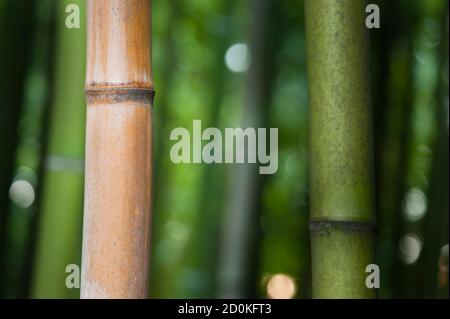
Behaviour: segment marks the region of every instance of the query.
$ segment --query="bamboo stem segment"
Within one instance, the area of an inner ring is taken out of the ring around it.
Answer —
[[[151,116],[151,107],[153,96],[153,85],[151,76],[150,5],[149,0],[87,0],[88,49],[87,54],[86,91],[87,103],[85,203],[84,210],[81,298],[145,298],[148,294],[148,284],[150,241],[152,137]]]
[[[313,298],[370,298],[375,296],[374,290],[366,287],[366,266],[373,263],[374,253],[373,247],[374,243],[375,216],[374,212],[369,78],[368,69],[368,39],[365,24],[365,1],[357,0],[332,1],[328,0],[305,0],[305,9],[307,44],[308,84],[310,108],[311,137],[310,141],[311,155],[311,207],[310,218],[313,289]]]

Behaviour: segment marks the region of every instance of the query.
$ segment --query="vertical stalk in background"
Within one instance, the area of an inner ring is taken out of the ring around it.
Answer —
[[[448,69],[449,53],[449,42],[448,38],[449,26],[448,3],[443,5],[442,16],[440,17],[441,31],[439,50],[439,61],[436,74],[437,78],[435,91],[437,104],[434,113],[434,120],[436,124],[436,135],[433,147],[432,162],[428,190],[428,206],[424,222],[423,234],[424,241],[422,255],[419,260],[419,269],[416,276],[420,278],[419,297],[428,298],[448,298],[449,294],[448,268],[449,216],[449,199],[448,195],[449,189],[449,142],[448,119],[448,94],[449,90],[448,73],[444,69]]]
[[[34,31],[36,24],[35,2],[22,0],[2,0],[0,6],[0,68],[2,76],[0,78],[0,94],[1,98],[0,107],[0,147],[1,151],[0,162],[0,279],[6,272],[7,265],[6,254],[7,230],[10,206],[9,189],[13,180],[14,169],[19,134],[19,123],[23,109],[26,74],[31,61],[31,50]],[[0,296],[3,296],[3,288],[0,283]]]
[[[57,14],[55,50],[53,63],[51,103],[47,146],[42,171],[42,192],[39,198],[36,226],[36,240],[32,272],[31,297],[36,298],[66,298],[71,297],[78,298],[79,289],[68,289],[65,284],[66,274],[66,266],[70,264],[79,264],[80,258],[83,188],[84,124],[85,112],[83,91],[85,59],[85,29],[68,29],[65,25],[66,14],[65,9],[68,4],[76,4],[84,12],[84,0],[64,0],[55,3]]]
[[[370,298],[375,296],[374,290],[369,289],[365,286],[366,266],[374,261],[374,235],[375,221],[373,191],[372,145],[368,62],[368,39],[365,24],[365,2],[360,0],[331,1],[327,0],[305,0],[307,48],[308,85],[310,105],[311,189],[310,228],[311,234],[313,298]]]
[[[81,294],[81,298],[145,298],[148,294],[148,286],[150,234],[152,139],[151,118],[151,107],[153,95],[150,61],[150,0],[89,0],[87,4],[88,38],[86,86],[87,108],[85,198]]]
[[[225,218],[218,269],[218,298],[251,298],[256,296],[257,290],[258,266],[259,253],[258,248],[263,188],[266,177],[259,174],[257,167],[253,164],[236,164],[232,173],[228,208]],[[251,54],[251,65],[249,69],[244,99],[242,129],[251,128],[267,127],[272,90],[271,90],[273,70],[272,66],[273,60],[271,8],[272,1],[266,0],[254,0],[249,2],[251,15],[251,24],[249,40],[249,47]]]
[[[414,49],[412,45],[415,33],[407,31],[417,29],[417,9],[410,2],[388,1],[378,0],[383,17],[383,26],[381,30],[387,30],[391,32],[374,32],[371,41],[371,55],[374,62],[371,76],[372,84],[372,92],[377,92],[372,101],[374,117],[375,181],[376,205],[378,210],[377,255],[378,264],[382,272],[378,297],[385,299],[395,296],[395,288],[401,280],[398,267],[398,243],[402,234],[402,200],[407,175],[408,149],[411,127],[412,109],[414,97],[412,93],[414,82]],[[402,16],[397,14],[403,12]]]
[[[154,140],[154,168],[153,183],[158,186],[154,191],[153,195],[155,199],[153,205],[154,213],[152,217],[152,246],[151,267],[150,278],[153,278],[149,293],[151,298],[157,298],[166,297],[165,293],[174,291],[170,285],[177,280],[171,279],[175,272],[160,260],[158,251],[161,240],[164,236],[164,226],[171,217],[165,212],[166,197],[173,196],[170,192],[170,180],[167,176],[169,158],[166,156],[170,150],[166,140],[170,133],[170,126],[169,121],[171,117],[170,108],[171,104],[168,92],[172,92],[177,89],[174,84],[176,72],[179,68],[179,62],[175,55],[178,36],[174,36],[176,21],[180,21],[180,11],[179,7],[181,3],[174,0],[153,3],[152,12],[159,12],[152,21],[153,34],[151,40],[159,44],[152,53],[156,69],[154,82],[163,84],[159,86],[157,100],[158,107],[153,114],[155,135]]]

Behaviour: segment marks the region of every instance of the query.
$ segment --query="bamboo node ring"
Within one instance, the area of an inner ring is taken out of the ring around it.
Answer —
[[[148,104],[152,107],[155,93],[154,89],[150,88],[126,87],[96,87],[94,88],[90,87],[85,89],[85,94],[88,100],[88,104],[111,103],[119,103],[129,101],[133,101],[138,102],[142,104]]]

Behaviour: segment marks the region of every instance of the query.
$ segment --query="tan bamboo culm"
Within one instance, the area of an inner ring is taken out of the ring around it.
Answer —
[[[85,205],[84,214],[81,293],[81,298],[146,298],[148,294],[148,276],[149,268],[152,164],[152,113],[153,85],[151,75],[150,0],[87,0],[87,23],[88,37],[86,85],[85,89],[87,101]]]

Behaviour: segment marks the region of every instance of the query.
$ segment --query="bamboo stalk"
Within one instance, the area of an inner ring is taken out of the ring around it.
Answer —
[[[367,274],[365,270],[367,265],[373,263],[374,255],[374,235],[375,221],[373,191],[372,151],[368,62],[368,39],[365,24],[365,1],[357,0],[332,1],[328,0],[305,0],[307,47],[308,78],[310,109],[311,137],[310,141],[311,153],[311,204],[310,221],[312,262],[313,298],[370,298],[375,296],[374,290],[366,288],[365,281]]]
[[[31,298],[79,298],[79,289],[69,289],[65,286],[66,272],[66,266],[70,264],[79,264],[80,258],[84,174],[83,170],[85,115],[83,89],[85,58],[85,32],[75,32],[65,26],[66,13],[65,9],[68,4],[77,4],[81,10],[85,10],[85,0],[64,0],[52,3],[57,14],[54,57],[49,58],[53,70],[52,91],[49,121],[48,146],[45,150],[45,156],[42,171],[41,186],[42,196],[37,206],[39,210],[36,234],[36,241],[34,257]]]
[[[258,222],[261,217],[261,201],[265,180],[264,176],[259,175],[256,167],[249,163],[236,165],[232,177],[233,181],[230,185],[227,211],[221,240],[222,244],[219,261],[218,275],[219,279],[218,288],[218,298],[255,298],[257,282],[257,269],[255,261],[259,258],[258,246],[260,231]],[[249,37],[250,52],[252,52],[252,63],[248,71],[245,94],[242,108],[244,116],[240,127],[247,128],[267,127],[271,96],[272,64],[272,31],[270,21],[270,16],[273,10],[271,1],[263,0],[253,0],[248,2],[248,11],[250,12],[251,26]]]
[[[86,157],[85,209],[84,217],[81,298],[145,298],[148,294],[148,274],[150,234],[152,140],[151,117],[151,107],[153,96],[153,85],[151,76],[150,15],[150,0],[88,0],[88,40],[86,86],[85,90],[87,100]]]

